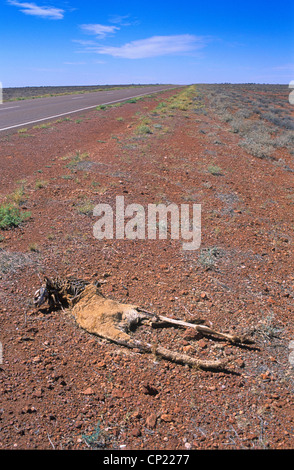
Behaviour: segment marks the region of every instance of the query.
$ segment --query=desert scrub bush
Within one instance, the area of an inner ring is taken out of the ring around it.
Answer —
[[[279,128],[284,128],[288,130],[292,130],[294,129],[294,125],[293,120],[289,117],[281,117],[277,116],[271,109],[271,112],[267,113],[263,113],[262,116],[263,118]]]
[[[199,264],[207,270],[208,270],[212,269],[215,265],[217,261],[221,256],[221,252],[218,247],[214,246],[215,247],[205,248],[201,249],[200,252],[198,260]]]
[[[199,97],[196,94],[196,88],[194,84],[190,86],[185,88],[177,94],[172,96],[166,101],[160,102],[155,109],[155,113],[166,113],[169,111],[177,110],[182,111],[186,111],[196,107],[196,101]]]
[[[94,431],[91,435],[82,434],[82,438],[90,448],[95,449],[97,449],[106,448],[110,440],[110,438],[103,429],[102,431],[100,427],[100,423],[99,421]]]
[[[35,243],[30,243],[28,247],[29,251],[34,252],[38,252],[40,251],[38,245]]]
[[[222,170],[219,166],[215,165],[212,165],[212,164],[207,167],[209,168],[207,168],[210,174],[217,176],[222,174]]]
[[[237,110],[235,114],[235,117],[243,119],[247,119],[251,117],[253,112],[246,108],[242,108],[238,110]]]
[[[192,85],[186,88],[178,94],[171,97],[168,101],[168,106],[169,110],[178,110],[185,111],[189,110],[192,106],[195,106],[195,103],[193,99],[195,97],[196,89],[195,85]]]
[[[256,157],[262,159],[273,158],[272,155],[274,151],[274,140],[271,135],[271,133],[264,126],[260,125],[261,126],[256,126],[252,129],[246,133],[245,137],[240,141],[239,145],[244,148],[247,152]]]
[[[273,145],[277,148],[286,148],[290,150],[294,148],[294,136],[292,132],[286,132],[276,137],[273,143]]]
[[[77,151],[75,155],[67,157],[65,157],[61,158],[65,160],[70,158],[70,160],[66,167],[67,168],[73,169],[74,168],[81,162],[82,162],[89,157],[88,153],[86,152],[82,153],[79,151]]]
[[[63,179],[68,180],[72,180],[73,178],[73,176],[71,175],[64,175],[60,177]]]
[[[19,207],[15,205],[10,203],[11,204],[4,204],[0,205],[0,229],[4,230],[19,226],[25,220],[31,216],[30,212],[25,212],[21,211]]]
[[[135,98],[131,98],[123,102],[133,104],[138,103],[136,102],[140,100],[144,97],[133,97]]]
[[[219,114],[219,117],[221,121],[229,123],[230,122],[233,120],[233,116],[230,112],[226,111],[223,111],[225,112]]]
[[[44,180],[37,180],[35,184],[35,189],[39,189],[44,188],[48,185],[48,182]]]
[[[0,251],[0,276],[4,276],[8,274],[13,273],[20,269],[24,269],[28,266],[34,265],[37,267],[36,253],[31,253],[11,252],[2,248]]]
[[[89,216],[92,215],[95,204],[88,200],[81,201],[79,205],[78,203],[76,210],[77,208],[78,213]]]
[[[167,107],[167,103],[165,102],[160,102],[155,109],[156,111],[160,111],[165,108]]]
[[[52,128],[51,126],[53,125],[50,123],[43,123],[45,124],[41,124],[39,125],[33,126],[33,129],[43,129]]]
[[[254,125],[254,123],[247,120],[246,121],[243,119],[239,117],[236,117],[234,116],[231,121],[230,124],[232,131],[232,132],[237,133],[241,135],[244,135],[251,131]]]
[[[137,127],[136,132],[138,134],[152,134],[152,131],[149,126],[145,124],[142,124]]]
[[[252,137],[248,136],[243,139],[239,144],[242,147],[249,153],[253,156],[254,156],[261,159],[271,159],[275,158],[272,155],[274,151],[274,147],[272,145],[259,142],[255,141]]]
[[[22,183],[21,186],[14,191],[14,192],[7,196],[7,200],[8,202],[17,206],[25,202],[26,199],[24,186]]]
[[[253,332],[255,335],[263,337],[263,339],[269,340],[270,341],[274,338],[278,338],[280,337],[282,332],[283,332],[283,328],[276,326],[274,319],[274,315],[271,311],[264,319],[260,321],[258,325]]]

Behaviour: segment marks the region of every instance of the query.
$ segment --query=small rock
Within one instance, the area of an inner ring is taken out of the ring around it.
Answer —
[[[141,435],[141,429],[137,427],[135,428],[133,428],[131,432],[132,436],[136,437],[140,437]]]
[[[27,413],[31,414],[29,413],[33,413],[37,411],[35,408],[36,407],[30,406],[28,406],[28,405],[24,407],[22,411],[23,414]]]
[[[37,389],[33,392],[33,397],[40,398],[43,396],[43,389],[41,388]]]
[[[32,360],[32,362],[36,364],[41,362],[43,360],[39,357],[41,356],[35,356]]]
[[[204,339],[200,339],[202,340],[199,340],[198,344],[199,348],[203,349],[207,347],[207,344],[205,340]]]
[[[162,414],[160,417],[162,421],[167,422],[172,422],[173,420],[172,416],[170,414],[166,413],[167,414]]]
[[[156,425],[157,421],[157,417],[154,413],[152,414],[151,415],[147,417],[146,422],[146,426],[151,429],[154,429]]]
[[[106,367],[106,363],[102,361],[97,363],[97,367],[101,368],[105,368]]]
[[[112,397],[115,398],[122,398],[124,397],[124,393],[123,390],[117,389],[112,392]]]
[[[183,352],[186,354],[191,354],[194,350],[193,346],[188,344],[189,345],[184,345],[183,348]]]
[[[245,367],[245,363],[241,358],[237,358],[236,361],[235,360],[237,366],[241,368],[244,368]]]
[[[183,295],[188,295],[189,293],[189,291],[187,290],[181,290],[180,293],[180,295],[185,296]]]
[[[183,335],[184,339],[188,341],[191,340],[196,340],[201,338],[203,336],[195,329],[191,328],[187,328],[184,333]]]
[[[93,387],[89,387],[87,388],[82,392],[80,392],[84,395],[93,395],[94,393],[93,389],[91,388]]]

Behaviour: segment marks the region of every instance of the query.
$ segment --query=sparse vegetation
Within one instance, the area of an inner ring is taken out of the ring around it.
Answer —
[[[17,188],[14,192],[7,196],[7,201],[13,205],[19,206],[20,205],[25,202],[25,201],[27,197],[26,197],[24,184],[21,184],[19,188]]]
[[[221,85],[217,87],[213,86],[207,86],[206,91],[206,95],[213,105],[216,114],[220,120],[227,123],[230,127],[232,132],[240,135],[240,141],[239,145],[250,154],[258,158],[275,161],[275,151],[280,148],[287,148],[289,151],[293,146],[293,119],[289,111],[289,107],[283,106],[287,103],[276,99],[283,89],[280,85],[272,86],[270,92],[259,94],[255,93],[261,90],[261,85],[241,85],[232,87],[228,85]],[[253,94],[254,98],[250,98]]]
[[[106,448],[110,438],[105,431],[101,430],[100,426],[100,422],[99,421],[93,433],[88,435],[84,434],[82,436],[83,439],[90,448],[95,449],[101,449]]]
[[[209,248],[204,248],[200,250],[200,252],[198,260],[199,264],[207,270],[208,270],[212,269],[215,265],[217,261],[217,259],[221,256],[220,251],[218,247],[211,247]]]
[[[32,128],[35,129],[45,129],[52,128],[51,126],[53,125],[50,123],[45,123],[43,124],[37,125]]]
[[[66,168],[68,168],[72,170],[76,168],[79,164],[89,158],[89,154],[86,152],[82,153],[79,151],[78,151],[73,155],[62,158],[66,160],[70,159],[69,163],[66,164]]]
[[[39,248],[37,244],[38,243],[31,243],[28,248],[29,250],[30,251],[35,252],[39,252]]]
[[[222,174],[222,170],[218,165],[214,165],[210,164],[207,169],[208,169],[209,173],[215,176],[217,176]]]
[[[48,182],[44,180],[37,180],[35,183],[35,189],[39,189],[44,188],[48,185]]]
[[[77,205],[77,211],[81,214],[88,215],[92,215],[95,204],[88,200],[85,200],[83,201]]]
[[[20,208],[13,204],[3,204],[1,205],[0,206],[0,229],[4,229],[3,230],[18,226],[24,221],[31,216],[30,212],[24,212],[20,210]]]
[[[3,276],[13,273],[20,269],[23,269],[33,264],[34,264],[34,253],[27,253],[27,254],[19,252],[12,252],[5,249],[0,249],[0,275]]]
[[[149,126],[145,125],[146,124],[142,124],[137,127],[136,132],[138,134],[152,134],[152,131]]]

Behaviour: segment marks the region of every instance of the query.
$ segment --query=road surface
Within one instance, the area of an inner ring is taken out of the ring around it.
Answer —
[[[128,88],[108,90],[75,95],[68,95],[45,98],[27,99],[29,100],[6,102],[0,105],[0,132],[8,132],[17,128],[28,127],[44,121],[57,119],[75,113],[92,109],[100,105],[114,104],[132,98],[142,96],[170,89],[177,87],[174,85],[157,85],[155,86],[143,86],[139,88]]]

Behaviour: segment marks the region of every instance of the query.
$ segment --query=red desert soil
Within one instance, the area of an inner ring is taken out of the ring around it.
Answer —
[[[292,155],[284,148],[279,149],[277,159],[256,158],[239,145],[240,137],[214,113],[213,103],[206,99],[202,88],[203,113],[192,107],[170,109],[165,113],[154,110],[160,103],[183,92],[173,90],[117,107],[98,110],[41,128],[32,128],[1,137],[1,204],[14,197],[23,211],[30,211],[31,216],[16,228],[0,231],[0,296],[2,359],[0,366],[0,449],[125,449],[129,450],[258,449],[293,449],[293,364],[290,347],[294,338],[293,319],[293,172],[289,171]],[[103,280],[101,290],[107,297],[141,306],[150,311],[191,322],[201,318],[207,325],[220,331],[249,335],[254,343],[243,347],[196,334],[186,329],[140,327],[133,333],[134,337],[203,359],[234,358],[228,370],[214,371],[199,370],[112,344],[79,328],[67,310],[34,309],[33,295],[44,275],[65,277],[70,275],[87,280]],[[200,250],[184,251],[182,240],[98,240],[93,237],[93,206],[106,202],[114,208],[116,195],[124,196],[126,204],[202,204],[202,237]]]

